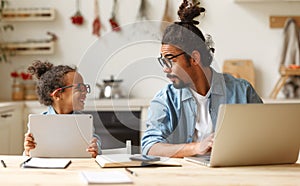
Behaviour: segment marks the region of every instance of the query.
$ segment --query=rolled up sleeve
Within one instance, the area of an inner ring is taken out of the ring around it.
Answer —
[[[165,143],[167,142],[167,138],[170,134],[171,132],[170,127],[170,123],[168,113],[169,113],[168,108],[163,102],[160,98],[155,98],[151,103],[148,112],[148,118],[146,124],[147,128],[142,139],[142,153],[144,154],[148,154],[148,152],[153,145],[157,143]]]

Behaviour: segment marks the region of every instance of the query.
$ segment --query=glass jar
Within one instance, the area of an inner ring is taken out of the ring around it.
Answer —
[[[12,100],[23,100],[24,98],[24,87],[20,79],[18,78],[14,78],[14,80],[12,86]]]
[[[36,82],[33,80],[25,80],[24,83],[24,99],[27,100],[34,100],[38,99],[36,91]]]

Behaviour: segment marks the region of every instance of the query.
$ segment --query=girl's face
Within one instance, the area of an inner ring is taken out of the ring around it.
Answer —
[[[87,91],[86,87],[84,84],[82,76],[77,72],[70,72],[65,75],[64,79],[65,81],[66,87],[68,86],[68,88],[65,88],[60,94],[60,98],[58,100],[54,101],[54,106],[56,106],[55,110],[60,114],[66,114],[71,113],[74,111],[79,111],[84,109],[85,102]]]

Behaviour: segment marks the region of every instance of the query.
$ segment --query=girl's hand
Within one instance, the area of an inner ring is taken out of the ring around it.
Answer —
[[[35,148],[36,146],[36,142],[35,144],[34,138],[32,134],[33,133],[26,133],[24,139],[24,145],[25,155],[29,156],[29,151]]]
[[[92,156],[94,158],[98,155],[98,151],[97,138],[93,138],[90,143],[87,149],[86,149]]]

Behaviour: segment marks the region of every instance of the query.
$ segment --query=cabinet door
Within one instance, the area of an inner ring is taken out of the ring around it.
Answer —
[[[9,119],[6,115],[10,114],[6,112],[2,113],[1,112],[0,123],[0,154],[9,154],[10,149],[10,145],[9,141],[10,137],[10,128],[8,120]]]
[[[0,154],[19,155],[21,155],[23,150],[23,140],[24,136],[23,129],[22,114],[23,110],[23,106],[21,105],[15,104],[17,105],[12,105],[0,108]]]

